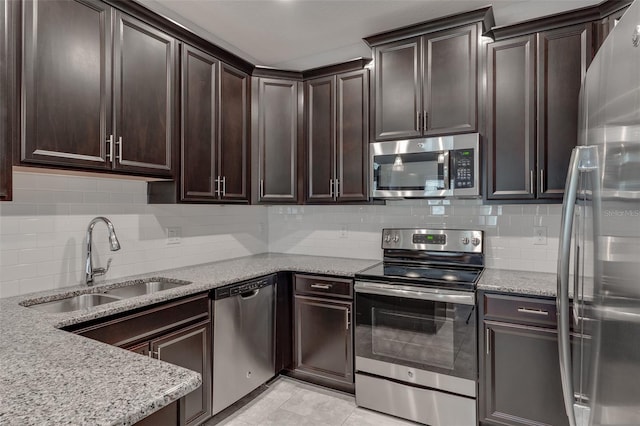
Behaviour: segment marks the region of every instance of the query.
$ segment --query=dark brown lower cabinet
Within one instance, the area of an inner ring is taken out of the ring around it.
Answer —
[[[296,275],[295,282],[294,309],[294,375],[306,380],[352,393],[354,389],[353,358],[353,343],[352,313],[353,305],[351,289],[352,285],[351,280],[335,279],[302,275]]]
[[[479,293],[479,313],[483,326],[479,331],[479,390],[478,411],[481,425],[537,425],[564,426],[569,424],[565,413],[560,375],[555,300],[550,299]],[[572,332],[572,348],[574,360],[574,388],[580,394],[579,370],[583,371],[583,377],[590,365],[588,333],[581,335]]]
[[[174,364],[200,373],[203,381],[202,386],[180,399],[175,405],[176,415],[170,414],[174,409],[170,405],[142,420],[139,424],[172,425],[196,425],[211,417],[212,394],[211,389],[212,371],[211,316],[208,295],[205,293],[115,317],[95,321],[87,324],[75,326],[70,330],[80,335],[127,349],[134,352]],[[148,418],[156,419],[155,423]]]
[[[484,396],[484,403],[482,409],[481,424],[520,425],[547,425],[560,426],[569,424],[564,409],[559,367],[557,335],[554,329],[525,326],[514,324],[485,321],[484,325],[487,347],[485,352],[483,365],[484,369],[482,392]]]

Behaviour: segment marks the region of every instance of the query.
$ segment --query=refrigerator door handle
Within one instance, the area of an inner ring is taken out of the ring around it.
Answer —
[[[568,296],[571,240],[575,208],[578,194],[578,188],[579,176],[581,172],[590,172],[597,169],[597,154],[596,147],[584,146],[577,146],[572,152],[565,187],[565,191],[562,209],[558,256],[557,285],[558,337],[560,371],[565,408],[570,426],[576,426],[576,417],[574,411],[574,399],[571,352],[570,347],[570,329],[569,294]],[[596,173],[592,173],[593,178],[596,179]]]

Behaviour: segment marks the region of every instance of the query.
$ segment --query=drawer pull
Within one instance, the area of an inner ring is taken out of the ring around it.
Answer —
[[[543,316],[548,316],[550,312],[539,309],[526,308],[522,307],[516,310],[520,313],[531,314]]]
[[[330,284],[322,284],[317,283],[313,284],[309,287],[316,289],[328,290],[333,286]]]

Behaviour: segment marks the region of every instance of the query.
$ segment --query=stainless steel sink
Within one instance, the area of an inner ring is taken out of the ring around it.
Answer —
[[[120,300],[138,296],[146,295],[187,285],[192,283],[187,281],[180,281],[163,278],[150,278],[142,281],[135,281],[129,284],[96,293],[85,294],[49,302],[34,304],[29,304],[28,300],[24,305],[44,312],[59,313],[69,312],[77,310],[89,308]]]
[[[116,296],[120,298],[127,298],[151,294],[161,291],[175,288],[190,284],[190,282],[183,281],[183,282],[170,281],[165,279],[155,279],[112,289],[106,291],[105,294]]]
[[[120,300],[120,298],[104,294],[83,294],[77,296],[45,303],[31,305],[30,307],[44,312],[57,313],[69,312],[77,310],[89,308],[108,303]]]

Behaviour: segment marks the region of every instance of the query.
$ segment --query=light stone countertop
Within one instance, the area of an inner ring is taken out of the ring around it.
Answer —
[[[555,297],[557,293],[557,274],[526,271],[499,269],[485,269],[477,285],[478,290],[494,292],[513,293],[519,295],[532,296]]]
[[[264,254],[106,281],[93,287],[80,286],[70,287],[0,300],[0,425],[56,425],[60,424],[87,425],[129,425],[198,388],[202,383],[198,373],[60,330],[59,328],[204,291],[227,284],[253,278],[280,271],[290,271],[352,277],[356,272],[375,264],[377,260],[366,260],[283,254]],[[84,293],[99,292],[122,283],[151,277],[162,277],[193,282],[188,285],[150,295],[121,300],[92,308],[67,313],[51,314],[24,307],[19,303],[43,302]]]

